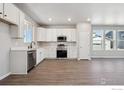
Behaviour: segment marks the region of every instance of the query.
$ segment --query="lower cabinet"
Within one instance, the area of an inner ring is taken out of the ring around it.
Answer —
[[[10,70],[11,68],[11,74],[26,74],[35,67],[36,63],[36,50],[11,50],[10,55],[11,65]]]
[[[51,46],[46,46],[46,51],[47,55],[46,58],[51,58],[49,59],[53,58],[56,58],[56,46],[54,45],[49,45]]]
[[[67,56],[68,54],[67,58],[73,59],[77,58],[77,46],[75,45],[69,45],[67,51]]]
[[[28,61],[27,55],[27,51],[18,50],[14,50],[13,52],[13,49],[10,53],[10,57],[11,61],[10,60],[11,64],[11,68],[10,66],[11,72],[11,74],[27,74],[28,68],[27,69],[28,65],[27,62],[28,64],[27,59]]]
[[[45,56],[45,49],[41,48],[39,48],[38,50],[37,48],[36,60],[36,65],[37,65],[44,60]]]

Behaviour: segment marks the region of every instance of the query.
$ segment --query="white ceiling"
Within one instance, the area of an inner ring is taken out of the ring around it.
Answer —
[[[91,19],[91,23],[95,25],[96,24],[102,24],[106,25],[110,24],[119,25],[124,25],[124,2],[122,5],[121,3],[115,4],[108,4],[106,3],[102,4],[96,3],[98,4],[92,3],[87,4],[85,3],[18,3],[17,6],[28,14],[38,23],[42,25],[74,25],[80,22],[87,21],[87,18],[89,18]],[[67,21],[67,18],[72,18],[72,21],[70,22]],[[48,19],[49,17],[53,19],[50,23],[48,20]]]

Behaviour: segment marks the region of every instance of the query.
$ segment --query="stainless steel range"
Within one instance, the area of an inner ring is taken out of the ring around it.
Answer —
[[[67,45],[63,44],[58,44],[57,47],[57,58],[67,58]]]

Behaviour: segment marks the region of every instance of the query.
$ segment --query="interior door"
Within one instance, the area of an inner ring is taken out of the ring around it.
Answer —
[[[90,42],[89,39],[90,41],[89,34],[88,32],[79,32],[79,59],[89,59],[90,53]]]

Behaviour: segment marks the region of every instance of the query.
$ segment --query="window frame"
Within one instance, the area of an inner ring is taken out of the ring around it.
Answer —
[[[104,30],[100,29],[93,29],[92,32],[92,51],[103,51],[104,49],[104,45],[103,47],[104,43],[104,37],[102,36],[102,41],[101,39],[102,43],[101,42],[102,46],[100,50],[94,50],[93,47],[93,34],[94,30],[95,30],[99,31],[98,30],[102,31],[102,35],[105,35],[104,34]]]
[[[118,32],[123,31],[124,33],[124,30],[122,28],[121,30],[117,30],[116,33],[116,50],[119,51],[124,51],[124,49],[118,49],[118,41],[124,41],[124,40],[118,40]]]
[[[116,34],[116,30],[112,29],[105,29],[104,32],[104,37],[103,35],[104,39],[104,50],[107,51],[115,51],[117,46],[116,43],[116,37],[117,39]],[[105,32],[108,31],[113,31],[113,40],[112,40],[114,44],[113,43],[114,48],[109,50],[106,50],[105,43]],[[115,33],[115,37],[114,35]]]
[[[92,44],[91,42],[92,46],[92,51],[124,51],[124,49],[118,49],[117,45],[118,47],[117,43],[118,45],[118,41],[124,41],[124,40],[117,40],[117,37],[118,33],[117,35],[118,31],[124,31],[122,28],[121,30],[119,29],[114,28],[116,29],[104,29],[103,27],[103,31],[102,29],[92,29]],[[103,44],[102,49],[98,50],[94,50],[93,47],[93,34],[94,30],[97,30],[102,31],[103,34],[102,38],[103,36]],[[114,48],[110,50],[106,50],[105,47],[105,31],[109,31],[109,30],[113,31],[113,39],[114,45],[113,43]],[[114,38],[115,38],[115,39],[114,40]]]
[[[25,42],[25,40],[22,41],[26,44],[30,44],[33,40],[33,25],[29,20],[28,22],[25,18],[24,23],[24,32],[25,34],[25,28],[27,32],[30,24],[32,27],[32,38],[31,42]],[[23,33],[24,37],[25,39],[25,36]],[[26,29],[25,27],[26,24]]]

